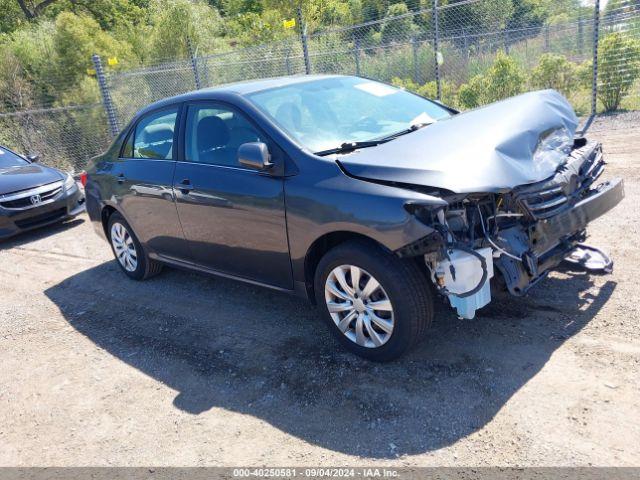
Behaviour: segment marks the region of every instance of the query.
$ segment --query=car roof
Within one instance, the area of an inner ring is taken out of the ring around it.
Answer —
[[[238,82],[197,90],[164,99],[153,103],[141,109],[136,115],[136,117],[147,112],[163,106],[191,100],[201,100],[211,98],[215,98],[220,94],[232,94],[242,96],[273,88],[321,80],[331,78],[348,78],[348,76],[340,75],[293,75],[291,76],[286,76],[255,80]]]

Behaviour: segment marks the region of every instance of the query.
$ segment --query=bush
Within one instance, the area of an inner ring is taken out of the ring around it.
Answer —
[[[465,108],[475,108],[486,103],[490,103],[486,99],[486,95],[488,83],[487,78],[483,75],[477,75],[472,77],[469,82],[460,86],[458,93],[458,98],[461,106]]]
[[[547,53],[540,57],[538,65],[533,69],[531,77],[531,83],[533,87],[543,89],[551,88],[556,90],[567,96],[575,89],[578,84],[577,72],[578,66],[571,62],[563,55]]]
[[[588,89],[592,89],[593,75],[593,60],[587,60],[577,66],[576,71],[576,78],[578,86],[582,88]]]
[[[525,75],[521,68],[515,60],[507,55],[503,52],[499,52],[496,57],[492,65],[485,74],[480,74],[475,76],[466,84],[461,85],[457,95],[461,106],[468,108],[473,108],[493,102],[522,93],[525,82]]]
[[[494,63],[487,73],[488,85],[487,95],[489,103],[522,93],[525,82],[525,75],[517,61],[503,52],[499,52]]]
[[[631,38],[620,32],[615,32],[608,35],[602,40],[599,58],[599,75],[598,97],[607,112],[617,110],[622,100],[629,92],[635,81],[640,75],[640,41]]]

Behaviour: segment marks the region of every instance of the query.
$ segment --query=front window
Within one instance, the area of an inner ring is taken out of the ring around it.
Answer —
[[[186,160],[195,162],[221,166],[231,166],[240,167],[237,157],[237,152],[240,145],[250,142],[266,142],[248,120],[238,112],[224,106],[215,104],[189,106],[187,117],[185,139],[185,154]]]
[[[0,147],[0,168],[8,168],[27,165],[29,162],[21,157],[6,149]]]
[[[370,80],[352,77],[336,77],[299,83],[257,92],[247,96],[255,105],[268,115],[285,131],[302,145],[315,152],[319,152],[337,147],[346,142],[373,141],[394,134],[417,124],[427,124],[452,116],[448,110],[433,102],[398,88]]]

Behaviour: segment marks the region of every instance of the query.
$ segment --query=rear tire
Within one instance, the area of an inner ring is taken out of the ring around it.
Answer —
[[[348,350],[366,359],[383,362],[392,360],[402,355],[422,338],[433,317],[433,300],[430,286],[425,275],[413,261],[399,258],[371,242],[361,241],[350,241],[333,248],[321,259],[315,272],[314,287],[316,300],[332,333]]]
[[[162,263],[150,259],[142,247],[133,230],[120,213],[114,212],[109,218],[107,228],[107,233],[116,261],[124,273],[130,278],[137,280],[144,280],[156,275],[162,270]]]

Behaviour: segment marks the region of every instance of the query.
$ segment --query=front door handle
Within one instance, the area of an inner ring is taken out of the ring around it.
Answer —
[[[175,186],[178,190],[180,190],[182,194],[187,194],[194,189],[194,187],[191,183],[189,179],[184,179],[184,180]]]

